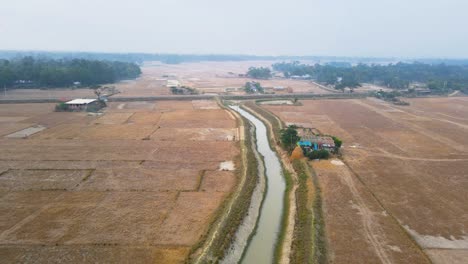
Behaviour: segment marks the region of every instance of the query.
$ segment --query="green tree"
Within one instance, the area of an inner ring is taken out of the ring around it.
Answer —
[[[291,125],[286,128],[281,130],[280,137],[283,147],[289,151],[293,150],[295,148],[296,144],[300,139],[297,132],[297,127],[293,125]]]
[[[259,82],[255,82],[253,81],[251,82],[246,82],[244,86],[244,89],[246,93],[264,93],[264,89]]]
[[[270,68],[264,67],[251,67],[248,69],[247,76],[248,76],[252,78],[259,79],[268,79],[272,77]]]

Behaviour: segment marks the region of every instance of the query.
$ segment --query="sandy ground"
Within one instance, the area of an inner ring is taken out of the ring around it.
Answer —
[[[239,151],[236,123],[229,114],[210,101],[161,102],[146,102],[111,103],[102,116],[89,116],[85,113],[53,113],[53,104],[29,104],[3,105],[0,109],[0,206],[0,262],[11,263],[152,263],[182,263],[207,230],[218,208],[237,183],[237,177],[232,163]],[[41,126],[46,128],[24,138],[8,138],[12,133],[33,126]],[[218,170],[226,163],[230,165],[227,172]]]
[[[400,107],[376,100],[301,101],[302,106],[262,106],[271,110],[286,122],[300,124],[317,129],[324,133],[338,136],[344,140],[343,151],[344,166],[328,162],[313,164],[323,189],[326,224],[331,258],[338,262],[362,263],[366,259],[384,262],[407,263],[409,258],[411,263],[427,262],[427,256],[436,263],[467,263],[468,241],[468,210],[467,197],[468,152],[467,121],[468,101],[464,98],[411,99],[409,107]],[[418,251],[417,245],[423,248],[425,255]]]

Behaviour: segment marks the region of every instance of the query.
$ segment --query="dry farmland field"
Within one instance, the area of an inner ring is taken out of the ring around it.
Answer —
[[[154,78],[162,80],[167,79],[174,79],[179,80],[181,84],[195,88],[201,93],[210,94],[222,94],[226,93],[233,94],[243,94],[242,89],[233,91],[232,88],[242,88],[246,82],[256,80],[239,76],[239,74],[245,74],[249,67],[269,67],[279,61],[253,61],[231,62],[227,62],[208,62],[186,63],[171,65],[172,64],[149,63],[143,67],[144,77],[146,73],[150,73]],[[330,92],[321,88],[315,84],[309,81],[273,78],[269,80],[257,80],[265,87],[275,87],[280,86],[285,88],[290,87],[292,93],[311,93],[324,94]],[[276,93],[286,93],[286,91],[276,91]],[[130,91],[134,93],[134,88]],[[125,96],[125,92],[120,95]]]
[[[165,64],[158,62],[149,62],[141,67],[142,73],[140,77],[134,80],[129,80],[107,85],[108,86],[114,86],[120,93],[113,95],[113,97],[134,97],[157,96],[172,95],[171,91],[166,85],[169,80],[177,80],[183,85],[195,88],[199,93],[208,94],[245,94],[241,88],[248,81],[252,81],[253,79],[237,76],[240,74],[245,74],[250,66],[261,67],[269,67],[277,61],[244,61],[242,62],[206,62],[171,64]],[[76,98],[94,98],[95,96],[92,90],[87,88],[74,89],[66,88],[58,89],[15,89],[0,93],[0,100],[5,99],[53,99],[70,100]],[[291,88],[289,92],[300,93],[330,94],[330,92],[309,81],[274,78],[274,79],[260,81],[263,86],[272,88],[279,86],[286,88]],[[275,93],[288,93],[284,89]]]
[[[397,106],[371,99],[353,100],[303,100],[302,106],[282,105],[262,105],[287,123],[292,123],[317,129],[323,133],[337,136],[343,139],[342,160],[310,162],[317,175],[322,191],[326,235],[328,243],[329,259],[336,263],[426,263],[430,261],[437,263],[468,263],[468,97],[453,98],[438,98],[410,99],[411,106]]]
[[[53,104],[0,104],[0,254],[2,263],[103,263],[179,263],[184,261],[203,236],[237,183],[236,171],[220,171],[220,162],[231,161],[238,165],[239,153],[239,133],[235,118],[212,101],[159,101],[145,102],[110,103],[103,115],[89,115],[85,113],[55,113]],[[46,128],[25,137],[8,137],[11,133],[38,126]]]

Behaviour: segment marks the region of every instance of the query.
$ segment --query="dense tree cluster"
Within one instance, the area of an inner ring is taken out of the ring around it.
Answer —
[[[39,87],[64,87],[71,86],[78,81],[82,85],[87,86],[111,83],[121,80],[128,79],[133,79],[139,76],[141,73],[140,67],[134,63],[111,61],[103,61],[79,59],[65,60],[41,59],[30,57],[8,60],[0,60],[0,86],[17,88],[26,87],[30,88]]]
[[[248,69],[247,76],[248,76],[252,78],[259,79],[266,79],[271,78],[272,74],[271,73],[271,69],[267,67],[251,67]]]
[[[437,65],[418,63],[401,63],[385,65],[374,65],[360,64],[350,67],[336,67],[332,65],[312,65],[300,64],[298,61],[290,63],[277,63],[273,65],[273,69],[284,73],[285,77],[297,75],[301,76],[308,75],[319,82],[335,86],[335,88],[340,89],[347,87],[353,88],[358,86],[362,83],[373,83],[392,88],[400,89],[409,88],[410,83],[417,82],[426,84],[428,88],[434,91],[443,92],[451,90],[463,90],[467,91],[468,83],[468,65],[455,65],[437,64]]]
[[[198,94],[197,90],[194,89],[190,87],[184,86],[180,87],[171,87],[170,89],[172,94],[179,95],[193,95]]]
[[[385,101],[391,102],[396,105],[402,105],[406,106],[410,104],[409,103],[400,99],[399,97],[402,96],[402,93],[398,91],[395,91],[387,92],[380,90],[382,91],[375,92],[374,95],[377,98],[381,99]]]
[[[251,82],[246,82],[244,86],[244,88],[245,92],[250,94],[255,93],[264,93],[264,89],[259,82],[255,82],[253,81]]]

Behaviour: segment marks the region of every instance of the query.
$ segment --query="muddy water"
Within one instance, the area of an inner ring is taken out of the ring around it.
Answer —
[[[268,140],[267,129],[261,121],[252,115],[238,107],[231,107],[255,125],[256,130],[257,150],[263,157],[265,164],[265,170],[267,181],[267,188],[266,193],[261,210],[256,231],[246,249],[241,262],[246,264],[255,263],[273,263],[273,257],[275,246],[280,228],[281,219],[283,208],[283,199],[285,188],[285,184],[280,163],[276,153],[271,150]]]

